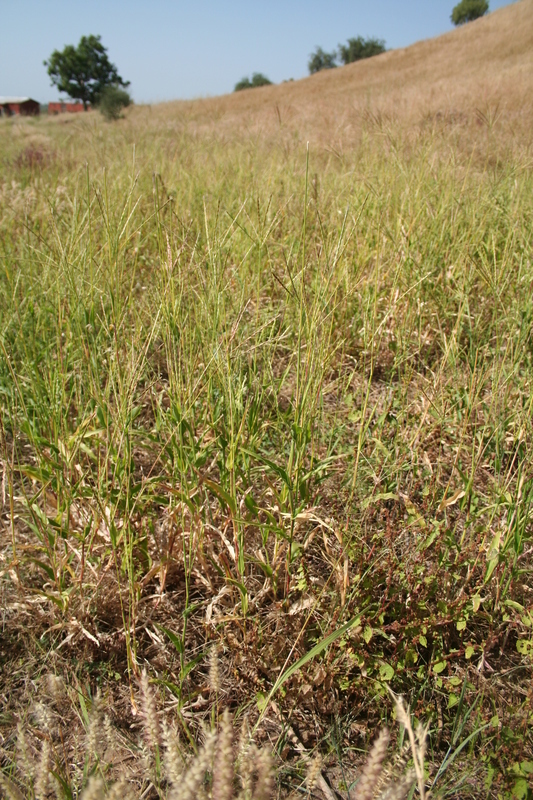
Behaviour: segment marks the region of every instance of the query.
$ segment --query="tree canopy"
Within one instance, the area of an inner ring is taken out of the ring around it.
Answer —
[[[385,52],[385,41],[377,38],[371,38],[365,39],[360,36],[348,39],[346,45],[339,45],[338,51],[339,57],[344,65],[363,59],[371,57]]]
[[[489,9],[489,3],[485,0],[461,0],[453,9],[451,16],[451,20],[456,26],[461,25],[474,20],[485,15]]]
[[[260,73],[253,73],[251,81],[248,77],[244,78],[235,85],[234,91],[240,91],[246,89],[252,88],[256,88],[262,86],[272,85],[272,82],[264,74]]]
[[[55,50],[51,55],[48,61],[44,62],[53,85],[73,99],[81,101],[86,109],[89,104],[97,105],[104,89],[109,86],[121,87],[129,87],[129,81],[124,81],[119,74],[115,65],[111,63],[108,57],[106,48],[102,45],[100,36],[89,35],[81,37],[78,46],[68,45],[61,51]]]
[[[336,68],[336,52],[334,51],[330,53],[325,52],[321,47],[317,47],[313,53],[310,56],[308,63],[308,68],[311,75],[325,69]]]

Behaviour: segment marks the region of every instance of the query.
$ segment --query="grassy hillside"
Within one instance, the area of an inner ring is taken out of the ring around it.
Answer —
[[[1,788],[10,797],[72,797],[119,796],[229,799],[240,784],[240,797],[317,793],[369,798],[389,785],[390,797],[530,797],[533,750],[531,706],[532,631],[533,371],[533,197],[531,103],[533,2],[524,0],[443,37],[291,84],[190,103],[131,109],[116,125],[91,115],[0,121],[0,396]],[[239,780],[231,786],[228,709],[241,729]],[[362,772],[365,751],[385,724],[392,730],[385,771],[385,734]],[[250,751],[247,730],[276,763],[276,789],[269,784],[266,756]],[[184,765],[203,739],[205,747],[185,778]],[[423,737],[414,720],[429,727],[423,773]],[[396,707],[390,692],[403,695],[411,711]],[[218,741],[202,731],[221,725]]]
[[[442,36],[333,70],[327,70],[303,80],[191,103],[168,103],[152,109],[162,117],[186,113],[188,119],[196,120],[200,128],[215,123],[220,132],[240,130],[276,136],[277,128],[285,129],[315,145],[332,146],[357,144],[367,117],[378,118],[380,122],[399,121],[409,124],[451,124],[459,127],[471,146],[478,127],[505,118],[508,130],[526,135],[532,124],[533,107],[530,99],[533,87],[533,3],[529,0],[521,0]]]

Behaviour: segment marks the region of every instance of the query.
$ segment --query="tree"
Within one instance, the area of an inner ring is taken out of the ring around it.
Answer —
[[[383,53],[386,49],[384,40],[373,38],[365,39],[359,35],[359,37],[348,39],[346,45],[339,45],[338,52],[339,57],[344,65],[351,63]]]
[[[115,120],[119,119],[123,108],[127,107],[132,103],[132,99],[127,91],[115,85],[110,85],[103,88],[99,97],[98,108],[107,120]]]
[[[317,47],[310,57],[308,63],[308,67],[310,74],[314,74],[325,69],[336,68],[336,52],[328,53],[324,51],[321,47]]]
[[[461,25],[474,20],[485,15],[489,9],[489,3],[485,0],[461,0],[453,9],[451,16],[451,20],[455,26]]]
[[[109,61],[106,48],[102,45],[100,36],[81,36],[78,48],[68,44],[62,51],[54,50],[48,61],[44,62],[53,85],[73,99],[82,101],[85,111],[89,103],[96,106],[104,89],[109,86],[122,87],[129,87],[129,82],[124,81],[118,73],[116,66]]]
[[[263,86],[272,85],[272,82],[264,74],[260,73],[253,73],[251,81],[248,77],[244,78],[235,85],[234,91],[239,91],[250,88],[255,88]]]

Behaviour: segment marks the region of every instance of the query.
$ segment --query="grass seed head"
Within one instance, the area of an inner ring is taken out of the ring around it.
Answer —
[[[44,739],[35,779],[35,800],[45,800],[48,794],[49,786],[50,760],[50,747],[48,739]]]
[[[217,745],[214,765],[212,798],[215,800],[231,800],[233,793],[234,767],[233,748],[233,727],[231,718],[228,710],[226,709],[223,714],[221,726],[217,739]]]
[[[308,792],[311,793],[316,783],[317,779],[322,767],[322,759],[318,753],[309,764],[306,776],[306,784]]]
[[[210,689],[215,695],[219,695],[221,685],[220,681],[219,658],[219,651],[217,645],[213,645],[210,651],[209,658],[209,685]]]
[[[253,794],[253,800],[271,800],[274,788],[274,776],[272,760],[270,754],[266,749],[262,749],[259,753],[257,759],[257,779],[255,788]]]
[[[7,800],[25,800],[24,796],[15,784],[5,775],[0,771],[0,787],[3,791],[6,796]]]
[[[22,722],[19,722],[17,726],[17,750],[20,755],[20,762],[26,779],[31,780],[34,776],[34,767],[31,759],[24,728]]]
[[[172,788],[169,796],[170,800],[196,800],[196,798],[205,796],[205,791],[202,791],[202,785],[205,779],[206,773],[211,770],[216,743],[216,733],[209,732],[203,746],[196,757],[192,761],[188,769],[179,783]]]
[[[405,800],[411,790],[416,779],[416,776],[414,770],[408,770],[407,772],[395,780],[390,779],[387,786],[379,795],[379,800]]]
[[[376,785],[379,780],[383,770],[383,766],[389,741],[389,732],[385,727],[379,734],[372,747],[368,755],[362,770],[361,776],[357,785],[357,792],[356,796],[357,800],[372,800]]]
[[[44,703],[39,702],[34,706],[33,715],[35,721],[41,731],[46,734],[51,735],[53,728],[53,715],[51,709]]]
[[[237,745],[236,770],[241,786],[241,790],[240,795],[244,798],[250,798],[251,796],[256,765],[255,761],[257,753],[255,746],[251,740],[249,727],[247,718],[245,717],[241,726],[238,744]]]
[[[59,676],[50,673],[46,675],[46,688],[51,698],[56,704],[60,704],[66,697],[66,687],[63,679]]]
[[[140,681],[144,731],[145,733],[148,746],[155,750],[160,744],[160,733],[159,724],[155,702],[149,683],[147,672],[143,670]]]
[[[166,776],[171,786],[177,785],[183,774],[183,766],[180,754],[180,746],[179,737],[175,728],[170,727],[165,720],[162,725],[162,737],[165,750],[164,761]]]
[[[116,734],[111,720],[108,714],[105,713],[103,723],[103,730],[105,738],[105,748],[113,748],[116,742]]]
[[[109,790],[107,796],[107,800],[135,800],[136,794],[131,786],[124,777],[122,779],[113,784]]]
[[[102,723],[101,712],[101,694],[99,689],[94,697],[87,735],[87,755],[92,758],[98,758],[102,753],[106,738]]]
[[[81,800],[103,800],[105,796],[104,784],[101,778],[95,776],[91,776],[86,786],[81,795]]]

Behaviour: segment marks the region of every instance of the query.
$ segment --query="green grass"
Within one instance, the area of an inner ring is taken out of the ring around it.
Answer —
[[[202,695],[211,643],[219,643],[228,682],[219,703],[250,712],[259,731],[273,693],[282,713],[314,747],[346,759],[364,749],[378,726],[393,714],[386,687],[405,694],[418,717],[430,723],[428,787],[441,796],[506,797],[525,789],[533,756],[531,727],[532,605],[531,564],[532,470],[533,176],[529,157],[490,130],[469,151],[454,128],[412,129],[365,121],[357,145],[337,157],[283,130],[269,137],[199,126],[186,112],[156,116],[138,109],[114,126],[95,117],[73,121],[4,121],[0,126],[0,401],[4,504],[2,547],[7,617],[2,667],[17,674],[9,707],[16,717],[24,705],[23,664],[40,647],[46,665],[84,692],[98,684],[109,699],[127,687],[131,696],[143,665],[179,713]],[[20,609],[31,601],[42,610],[29,624]],[[181,720],[192,742],[198,725],[189,713]]]

